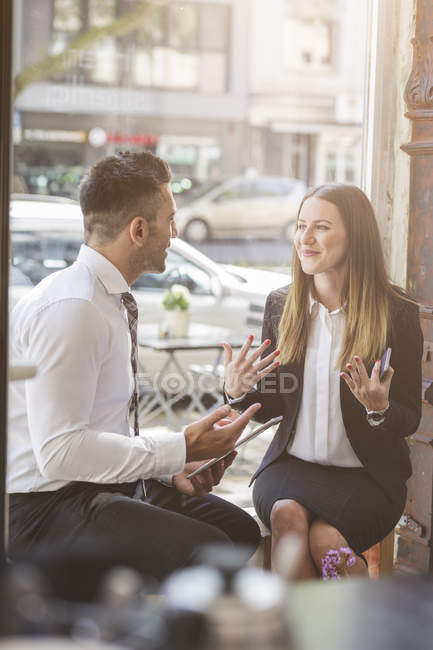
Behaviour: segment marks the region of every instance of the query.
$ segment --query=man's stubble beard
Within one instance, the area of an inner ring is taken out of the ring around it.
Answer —
[[[131,276],[139,278],[138,277],[144,273],[150,274],[151,273],[163,273],[166,268],[166,260],[165,249],[157,248],[152,248],[145,251],[138,251],[134,257],[130,261],[129,265]]]

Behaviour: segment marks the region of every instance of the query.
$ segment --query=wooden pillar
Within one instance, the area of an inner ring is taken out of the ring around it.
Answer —
[[[424,307],[421,314],[425,341],[423,365],[423,389],[427,389],[433,380],[433,2],[429,0],[417,0],[415,37],[413,41],[413,66],[405,89],[406,117],[411,120],[412,130],[411,141],[401,147],[411,158],[409,226],[407,260],[407,289]],[[424,400],[422,421],[418,431],[410,440],[413,474],[408,484],[408,501],[397,549],[397,566],[405,571],[424,572],[433,571],[432,540],[433,465],[433,407]]]
[[[6,460],[7,406],[8,348],[8,290],[9,268],[9,200],[10,178],[11,128],[11,86],[12,64],[12,0],[1,0],[0,5],[0,96],[1,100],[0,117],[0,566],[5,560],[5,482]]]

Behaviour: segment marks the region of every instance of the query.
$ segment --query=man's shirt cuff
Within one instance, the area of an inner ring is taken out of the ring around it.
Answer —
[[[154,476],[151,478],[156,478],[171,485],[171,477],[183,471],[186,461],[186,442],[183,433],[179,432],[166,431],[155,434],[145,432],[145,436],[146,440],[151,440],[154,446],[155,460]]]

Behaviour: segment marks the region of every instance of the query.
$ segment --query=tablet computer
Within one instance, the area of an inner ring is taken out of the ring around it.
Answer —
[[[188,475],[187,478],[189,479],[193,477],[212,466],[219,461],[223,459],[239,447],[254,438],[261,433],[270,427],[279,423],[283,418],[283,416],[279,416],[271,419],[237,441],[233,448],[228,452],[220,457],[216,458],[210,460]]]

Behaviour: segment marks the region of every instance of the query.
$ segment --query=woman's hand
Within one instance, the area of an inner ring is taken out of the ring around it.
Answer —
[[[221,343],[224,350],[224,368],[225,390],[231,398],[237,398],[251,390],[257,383],[261,379],[276,368],[280,363],[274,359],[281,353],[277,350],[260,360],[261,355],[271,343],[270,339],[265,340],[249,357],[247,356],[251,346],[254,337],[250,335],[237,356],[233,360],[233,352],[231,346],[227,343]]]
[[[358,400],[367,410],[379,411],[387,408],[390,387],[394,370],[390,365],[381,382],[380,375],[380,359],[375,362],[370,378],[368,375],[363,362],[359,357],[354,356],[354,364],[346,364],[347,372],[341,372],[341,375],[346,382],[353,394]]]

